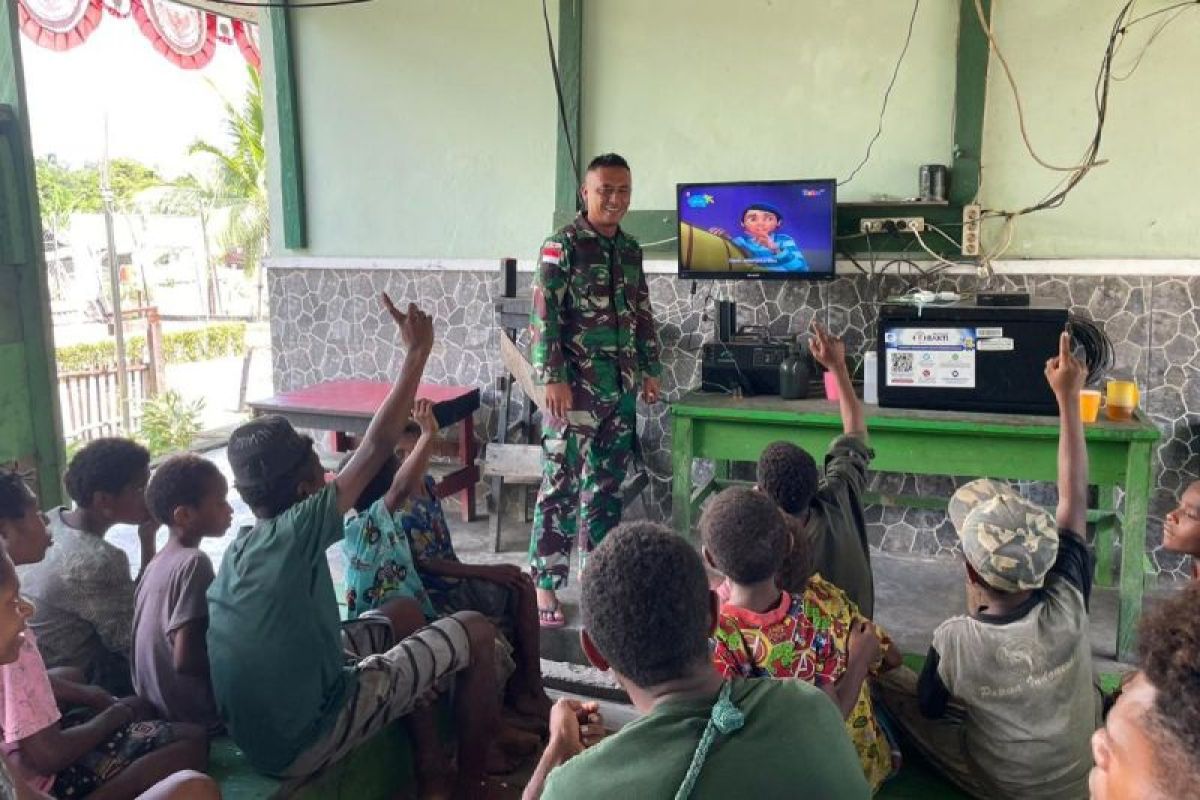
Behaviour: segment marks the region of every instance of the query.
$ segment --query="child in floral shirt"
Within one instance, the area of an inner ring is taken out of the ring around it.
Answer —
[[[867,780],[875,791],[898,766],[898,757],[876,718],[867,677],[900,665],[900,655],[884,632],[864,617],[843,591],[814,573],[809,578],[801,595],[779,590],[774,573],[788,551],[791,535],[786,518],[770,498],[754,490],[733,488],[721,493],[706,508],[700,523],[706,561],[728,578],[730,598],[722,606],[715,635],[714,664],[722,676],[797,678],[825,690],[842,711],[848,733],[860,757]]]

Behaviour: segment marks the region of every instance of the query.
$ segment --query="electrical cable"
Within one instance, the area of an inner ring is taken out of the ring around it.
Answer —
[[[961,250],[961,243],[955,240],[940,227],[927,222],[925,227],[927,227],[940,235],[956,248]],[[956,223],[961,227],[963,223]]]
[[[542,0],[542,9],[551,69],[556,93],[560,120],[577,186],[582,185],[582,179],[579,161],[571,135],[566,113],[560,73],[551,30],[546,0]],[[578,209],[581,205],[581,199],[576,192],[576,203]]]
[[[1068,318],[1072,338],[1084,351],[1084,361],[1088,369],[1084,385],[1094,385],[1111,370],[1115,361],[1114,349],[1111,341],[1101,326],[1092,320],[1079,314],[1071,313]]]
[[[945,264],[951,267],[958,266],[935,252],[928,246],[921,234],[919,229],[913,226],[908,232],[912,234],[923,249],[936,260],[935,267]],[[924,274],[924,270],[917,269]]]
[[[1041,158],[1034,149],[1027,131],[1024,112],[1019,91],[1014,77],[1006,59],[998,45],[991,29],[991,23],[985,16],[981,0],[974,0],[974,5],[979,23],[989,42],[990,49],[997,57],[1002,67],[1012,91],[1017,112],[1020,131],[1026,148],[1036,163],[1045,168],[1052,171],[1073,172],[1080,169],[1085,165],[1065,167],[1052,164]]]
[[[863,158],[845,179],[837,182],[838,187],[851,182],[861,169],[869,160],[873,146],[882,134],[884,117],[888,106],[890,96],[909,47],[919,6],[920,0],[914,0],[913,6],[903,47],[894,67],[891,78],[885,91],[876,131],[869,141]]]
[[[1092,138],[1085,149],[1082,163],[1038,202],[1017,211],[988,210],[986,217],[1015,217],[1061,206],[1065,199],[1094,168],[1108,162],[1098,158],[1101,143],[1106,121],[1110,88],[1113,80],[1112,69],[1113,58],[1130,28],[1148,19],[1186,7],[1200,4],[1200,0],[1188,0],[1162,8],[1127,21],[1136,0],[1128,0],[1118,13],[1112,25],[1094,88],[1094,101],[1096,109],[1096,123]],[[993,47],[995,43],[988,26],[984,25],[984,29]],[[975,0],[977,13],[982,23],[982,15],[979,0]],[[1177,19],[1176,15],[1167,20],[1166,24]],[[1016,97],[1015,82],[1013,88]]]
[[[1112,76],[1113,81],[1122,82],[1130,78],[1140,65],[1150,46],[1168,25],[1184,13],[1200,4],[1197,0],[1193,0],[1176,8],[1174,14],[1159,22],[1144,44],[1128,70],[1121,76]]]

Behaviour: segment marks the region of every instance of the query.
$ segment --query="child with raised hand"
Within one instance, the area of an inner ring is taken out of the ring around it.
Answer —
[[[778,576],[781,587],[793,593],[801,593],[812,570],[845,592],[866,618],[873,618],[874,590],[862,496],[867,484],[869,464],[874,455],[869,446],[865,417],[861,401],[855,395],[845,358],[845,345],[814,321],[810,346],[814,359],[837,377],[843,434],[831,442],[820,468],[810,454],[793,443],[781,441],[766,446],[757,464],[757,486],[794,520],[793,536]]]
[[[463,797],[488,796],[487,759],[490,734],[500,722],[494,671],[494,627],[481,615],[463,611],[424,627],[424,614],[412,600],[394,600],[383,618],[373,615],[342,624],[325,550],[344,536],[343,518],[396,447],[433,344],[432,319],[411,303],[404,314],[383,294],[383,305],[398,327],[406,355],[396,381],[346,465],[328,483],[310,437],[299,435],[286,419],[276,416],[258,417],[234,430],[227,448],[237,490],[256,516],[256,523],[241,530],[228,549],[209,593],[208,649],[215,699],[232,736],[258,770],[288,778],[308,776],[341,758],[395,720],[405,715],[447,676],[457,675],[455,697],[458,768],[456,792]]]
[[[159,714],[167,720],[195,723],[214,733],[222,728],[211,689],[206,639],[208,623],[207,591],[215,576],[210,558],[199,548],[202,538],[224,536],[232,521],[232,509],[226,499],[228,488],[226,480],[215,464],[197,455],[187,454],[170,457],[157,468],[146,489],[147,504],[156,520],[168,528],[169,540],[144,572],[137,588],[132,655],[132,676],[136,694],[154,705]]]
[[[711,500],[699,521],[704,555],[710,567],[725,575],[731,594],[720,610],[712,660],[723,677],[797,678],[824,690],[836,703],[845,721],[845,728],[858,753],[866,779],[874,791],[898,768],[898,754],[878,721],[867,678],[900,665],[900,655],[883,632],[863,616],[846,594],[810,569],[802,591],[794,594],[779,588],[774,573],[789,544],[789,523],[767,495],[745,488],[729,488]]]
[[[131,691],[129,657],[134,606],[134,582],[130,577],[130,562],[124,551],[104,539],[105,534],[116,524],[138,525],[142,571],[155,555],[155,536],[159,526],[147,510],[144,494],[149,477],[149,452],[138,443],[125,438],[104,438],[90,442],[71,458],[63,481],[75,507],[49,510],[46,521],[57,544],[42,562],[19,567],[23,586],[37,609],[29,624],[36,633],[48,668],[68,668],[88,682],[104,686],[110,693],[123,694]]]
[[[136,796],[169,775],[183,769],[203,769],[207,761],[207,740],[202,728],[152,719],[147,704],[135,697],[117,699],[92,686],[85,694],[93,699],[95,713],[83,722],[65,724],[58,706],[80,699],[82,687],[75,687],[70,697],[57,690],[68,682],[52,682],[39,652],[37,637],[31,629],[20,635],[16,656],[0,668],[0,727],[3,733],[3,749],[20,777],[35,790],[59,797],[122,798]],[[38,509],[35,497],[18,473],[4,468],[0,473],[0,535],[15,564],[34,564],[42,559],[51,543],[44,516]],[[18,594],[18,580],[14,575],[8,608],[16,607],[21,622],[33,615],[33,607]]]
[[[396,519],[406,538],[421,582],[437,617],[468,610],[481,613],[493,623],[513,649],[516,669],[507,687],[507,705],[519,714],[546,722],[551,704],[542,685],[540,663],[540,630],[534,586],[528,574],[519,567],[510,564],[488,565],[467,564],[459,561],[444,512],[435,490],[436,484],[432,475],[427,474],[432,438],[437,431],[437,424],[429,404],[423,419],[419,419],[419,436],[409,426],[399,444],[407,453],[390,491],[394,498],[406,498],[402,504],[397,501]]]
[[[1093,679],[1088,613],[1093,571],[1092,555],[1084,537],[1087,506],[1088,460],[1078,400],[1087,369],[1071,353],[1070,334],[1062,333],[1058,354],[1046,361],[1045,374],[1059,406],[1058,499],[1056,518],[1023,497],[1005,482],[981,478],[957,489],[947,509],[962,542],[968,613],[948,619],[937,627],[923,670],[914,686],[885,678],[880,683],[881,697],[902,731],[932,764],[961,788],[976,797],[1087,798],[1092,756],[1087,743],[1100,721],[1100,692]]]

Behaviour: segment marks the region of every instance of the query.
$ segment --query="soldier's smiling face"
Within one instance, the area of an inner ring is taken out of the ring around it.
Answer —
[[[609,235],[613,234],[629,207],[632,188],[631,171],[622,167],[606,167],[594,168],[586,174],[581,193],[584,200],[588,220],[603,234]]]

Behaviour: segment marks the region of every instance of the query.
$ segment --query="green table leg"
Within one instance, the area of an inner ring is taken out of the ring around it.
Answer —
[[[1096,508],[1107,515],[1097,521],[1094,547],[1096,560],[1095,579],[1096,586],[1110,587],[1114,584],[1113,569],[1113,561],[1114,543],[1117,527],[1115,512],[1115,487],[1111,485],[1097,485],[1098,494]]]
[[[1127,460],[1125,513],[1122,524],[1121,570],[1119,588],[1119,606],[1117,626],[1117,658],[1123,661],[1133,661],[1139,617],[1141,613],[1144,584],[1143,561],[1151,468],[1151,447],[1149,443],[1135,442],[1130,445]]]
[[[674,529],[688,539],[692,539],[692,514],[691,501],[692,489],[691,474],[693,458],[693,423],[690,418],[674,416],[672,422],[672,520]]]

